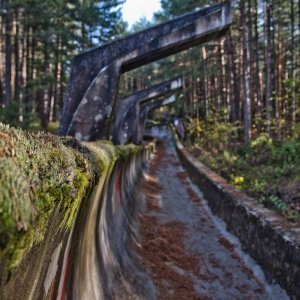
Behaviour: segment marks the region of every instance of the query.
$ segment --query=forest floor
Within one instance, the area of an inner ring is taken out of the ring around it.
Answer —
[[[277,286],[271,286],[267,284],[262,273],[258,272],[257,265],[247,263],[239,245],[225,229],[222,224],[217,221],[208,208],[206,202],[191,183],[187,174],[182,167],[174,149],[165,143],[160,143],[156,152],[137,189],[137,194],[143,204],[140,216],[140,232],[138,252],[157,289],[157,299],[282,299],[287,299],[286,294]]]
[[[220,132],[214,136],[206,134],[202,138],[198,138],[192,145],[187,146],[191,154],[211,169],[223,177],[230,183],[238,189],[243,190],[248,194],[256,199],[267,207],[275,210],[289,220],[300,224],[300,139],[295,137],[279,141],[271,138],[266,134],[261,134],[249,144],[242,144],[233,139],[224,136],[229,133]]]

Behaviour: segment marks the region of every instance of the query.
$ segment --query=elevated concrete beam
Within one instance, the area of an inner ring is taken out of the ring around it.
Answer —
[[[159,98],[178,89],[182,88],[183,84],[183,80],[181,78],[177,78],[172,80],[155,85],[147,89],[134,93],[127,97],[119,100],[117,105],[116,114],[113,127],[112,134],[112,140],[114,144],[118,144],[122,145],[128,143],[129,141],[133,141],[134,133],[137,126],[140,112],[140,104]]]
[[[181,51],[188,48],[222,36],[232,23],[230,3],[225,2],[187,14],[173,20],[132,35],[97,48],[76,57],[74,61],[64,107],[60,131],[61,135],[72,135],[81,140],[92,140],[104,138],[108,138],[109,132],[109,119],[114,111],[119,77],[121,72],[125,72],[156,60]]]
[[[140,108],[140,113],[138,118],[138,122],[136,128],[135,134],[133,138],[133,142],[136,144],[141,144],[142,140],[143,140],[144,132],[145,127],[149,112],[158,108],[172,104],[176,101],[176,97],[177,96],[173,95],[167,98],[152,100],[151,102],[144,105]]]

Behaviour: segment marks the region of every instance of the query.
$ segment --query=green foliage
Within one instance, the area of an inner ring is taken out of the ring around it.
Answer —
[[[278,211],[282,213],[287,211],[288,209],[288,205],[284,202],[278,197],[275,195],[269,195],[267,196],[261,196],[259,199],[260,202],[264,204],[272,204],[273,207]]]
[[[202,121],[201,130],[199,136],[196,140],[198,151],[197,155],[199,159],[225,178],[238,189],[244,190],[251,195],[260,200],[260,202],[284,215],[289,220],[294,221],[298,219],[300,212],[293,203],[293,199],[300,199],[300,189],[294,187],[300,186],[300,140],[295,138],[286,139],[281,141],[272,139],[268,134],[262,133],[248,145],[239,144],[237,138],[236,131],[226,124],[218,123],[210,121],[206,124]]]
[[[199,144],[203,146],[207,149],[211,149],[215,151],[222,151],[226,149],[230,148],[230,144],[237,138],[237,130],[235,126],[229,123],[221,122],[212,116],[206,121],[201,121],[196,118],[189,121],[187,128],[188,136],[194,137],[195,141]]]
[[[16,127],[19,127],[23,129],[27,129],[29,127],[30,123],[34,121],[36,117],[36,114],[31,111],[28,111],[29,105],[13,101],[9,103],[9,105],[5,108],[0,108],[0,122]],[[22,115],[22,119],[20,119],[20,115]]]

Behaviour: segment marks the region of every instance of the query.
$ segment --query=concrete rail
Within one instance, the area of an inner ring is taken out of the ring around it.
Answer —
[[[118,299],[130,298],[132,295],[136,295],[136,299],[151,299],[153,294],[153,287],[138,262],[132,259],[132,253],[128,250],[135,242],[134,206],[132,202],[135,183],[140,174],[143,163],[147,155],[147,150],[136,146],[114,147],[111,143],[101,142],[85,144],[91,153],[91,163],[96,174],[95,182],[91,182],[89,192],[80,201],[79,208],[70,231],[60,227],[64,217],[63,210],[60,205],[55,208],[47,223],[47,228],[42,240],[31,247],[24,245],[25,254],[19,265],[15,267],[7,283],[1,282],[0,299],[114,299],[118,295]],[[7,258],[2,257],[1,264]]]
[[[243,192],[235,189],[222,178],[218,175],[206,167],[186,150],[178,140],[176,143],[177,152],[184,167],[187,171],[192,181],[200,188],[207,200],[213,212],[225,221],[228,230],[239,238],[245,250],[263,267],[264,271],[272,277],[286,289],[292,299],[299,299],[300,295],[300,228],[285,220],[276,213],[271,211],[259,204],[257,200],[248,196]]]

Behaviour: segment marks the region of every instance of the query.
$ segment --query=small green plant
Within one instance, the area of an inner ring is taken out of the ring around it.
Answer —
[[[282,140],[277,138],[284,136],[282,131],[272,137],[266,133],[261,133],[248,144],[243,144],[239,142],[238,135],[239,124],[230,125],[220,122],[212,115],[206,121],[200,120],[201,130],[199,132],[199,137],[195,139],[197,147],[192,148],[199,160],[218,173],[238,189],[246,191],[251,196],[258,199],[266,206],[277,211],[291,221],[299,220],[299,213],[292,206],[294,199],[298,199],[300,195],[300,191],[298,188],[300,185],[300,153],[299,124],[295,124],[293,128],[294,132],[291,136]],[[193,126],[196,130],[196,119]],[[264,128],[260,126],[260,131]]]
[[[297,211],[294,211],[290,212],[287,216],[287,220],[291,221],[292,222],[296,222],[299,218],[300,216],[298,212]]]
[[[288,209],[288,205],[279,198],[278,196],[274,195],[269,195],[267,196],[261,196],[259,200],[261,203],[268,204],[268,203],[272,205],[278,211],[282,213],[287,211]]]

